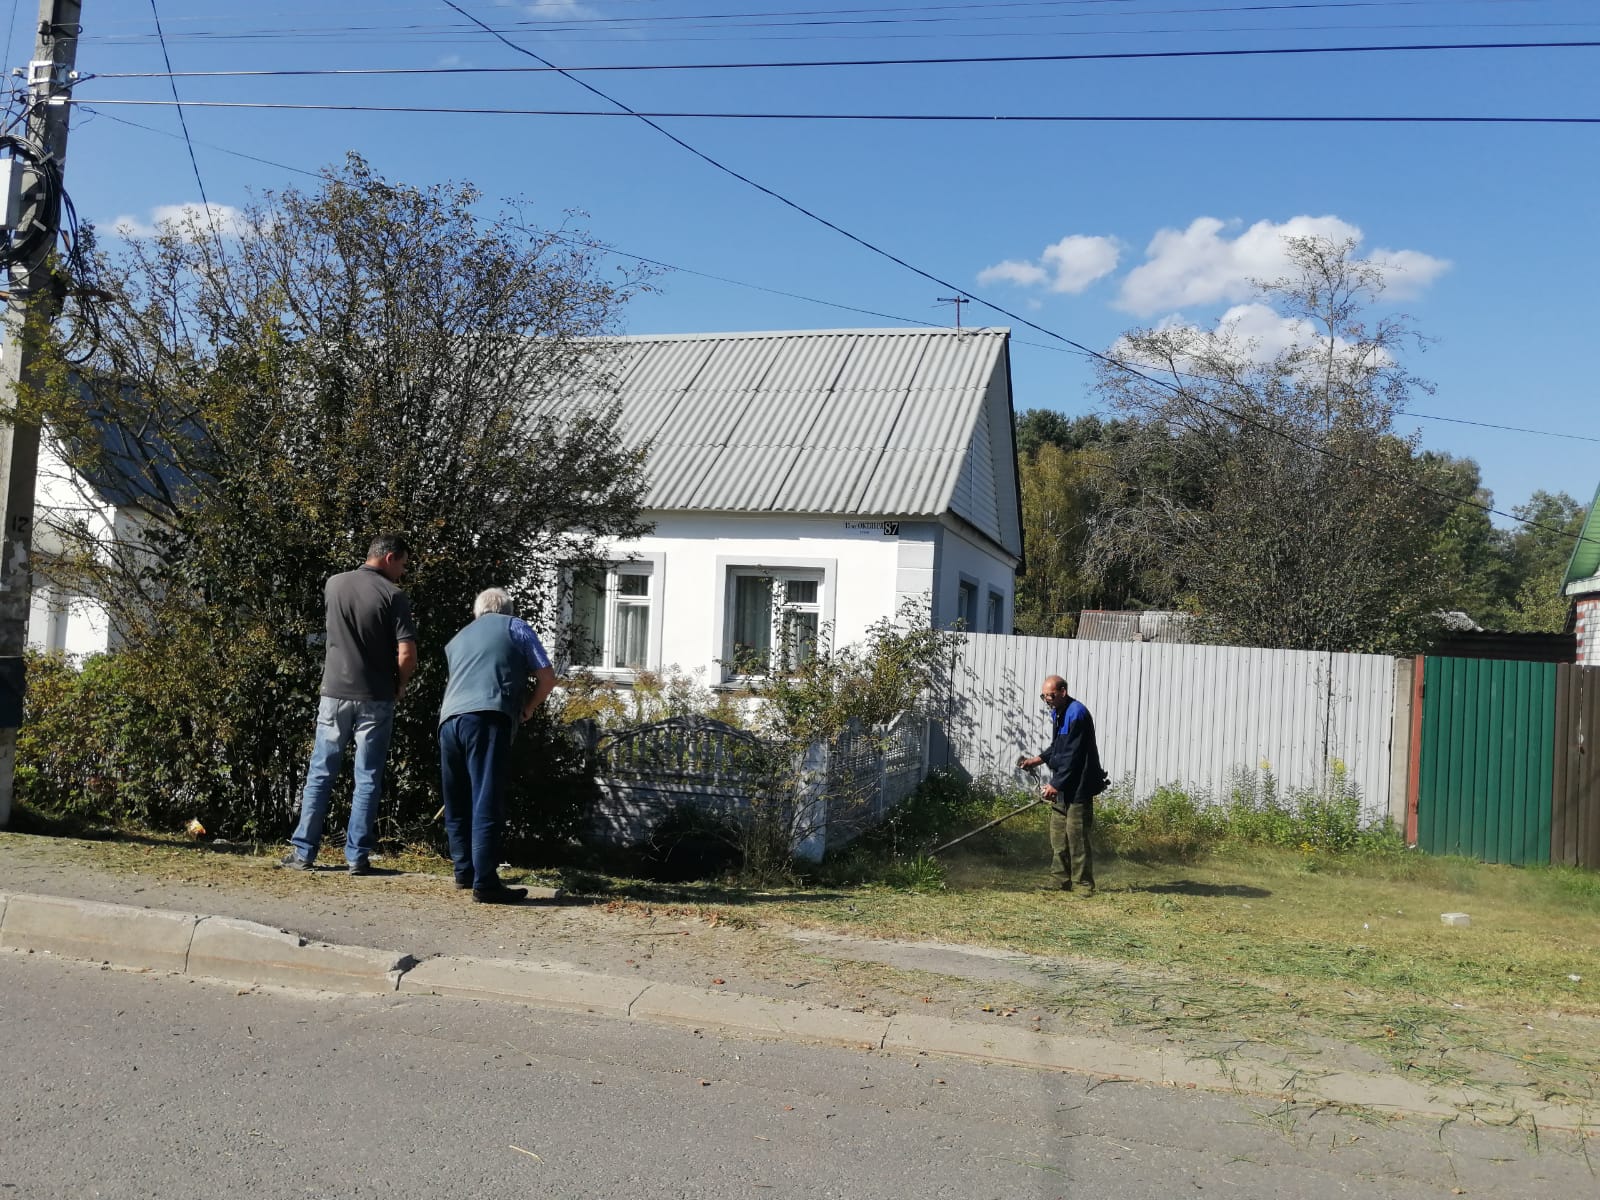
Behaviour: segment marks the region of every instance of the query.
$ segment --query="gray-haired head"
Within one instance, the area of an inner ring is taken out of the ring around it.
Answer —
[[[490,613],[512,614],[514,607],[510,597],[502,588],[492,587],[479,592],[474,602],[473,609],[474,618]]]

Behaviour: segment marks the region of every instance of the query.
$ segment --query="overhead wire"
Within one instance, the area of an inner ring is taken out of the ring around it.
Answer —
[[[1072,347],[1094,361],[1132,375],[1188,401],[1221,414],[1238,423],[1281,438],[1305,450],[1379,476],[1413,490],[1430,493],[1459,504],[1463,499],[1446,491],[1379,471],[1277,428],[1199,396],[1182,387],[1143,372],[981,296],[973,296],[977,303],[1033,330]],[[921,277],[959,295],[969,294],[963,288],[848,230],[794,200],[746,176],[684,140],[650,118],[640,116],[644,123],[695,157],[868,250]],[[476,24],[511,49],[547,66],[555,66],[542,56],[497,32],[452,0],[441,0],[445,5]],[[607,103],[631,112],[630,106],[587,81],[557,71]],[[1536,523],[1469,499],[1484,511],[1532,526]],[[1570,532],[1551,526],[1546,528],[1567,538]]]
[[[1562,439],[1595,443],[1600,443],[1600,437],[1573,433],[1506,425],[1427,413],[1407,412],[1406,415],[1413,418],[1472,426],[1499,431],[1506,431]]]
[[[554,73],[568,76],[592,73],[672,72],[965,65],[1231,58],[1251,57],[1532,50],[1593,49],[1600,47],[1600,40],[1555,41],[1447,42],[1288,47],[1240,47],[1201,49],[1082,52],[1050,54],[956,55],[922,57],[746,61],[699,63],[664,63],[600,64],[559,67],[540,58],[540,67],[499,67],[441,66],[422,68],[346,68],[192,72],[195,77],[327,74],[521,74]],[[103,72],[95,77],[104,79],[163,78],[159,72]],[[505,41],[502,34],[482,25],[482,29]]]
[[[193,144],[224,154],[314,178],[320,179],[325,176],[321,173],[248,153],[217,143],[208,142],[201,139],[194,139]],[[184,135],[126,118],[100,109],[93,102],[78,102],[75,107],[104,119],[171,139],[182,140]]]
[[[603,243],[599,252],[629,259],[669,271],[843,311],[916,326],[944,328],[942,323],[848,304],[688,267]],[[1404,415],[1411,418],[1461,424],[1496,430],[1590,442],[1600,442],[1600,437],[1497,424],[1407,410]],[[195,143],[229,155],[318,179],[324,178],[323,173],[239,151],[221,145],[199,141]],[[111,121],[157,135],[176,139],[181,135],[110,113],[100,112],[89,104],[80,103],[79,107]],[[1013,338],[1015,344],[1054,352],[1075,353],[1068,347]],[[532,231],[547,233],[563,242],[576,243],[552,231]]]
[[[1383,124],[1460,125],[1600,125],[1600,116],[1383,115],[1119,114],[947,114],[775,112],[731,112],[628,109],[624,111],[428,105],[393,105],[299,102],[187,100],[178,101],[98,98],[88,102],[96,106],[184,107],[279,111],[321,111],[425,115],[714,120],[912,123],[1063,124]]]
[[[1063,343],[1073,351],[1123,371],[1128,371],[1154,385],[1172,391],[1201,406],[1209,408],[1241,423],[1284,438],[1302,448],[1371,472],[1370,464],[1353,462],[1344,456],[1335,454],[1320,446],[1305,442],[1284,431],[1271,427],[1221,405],[1210,402],[1168,382],[1146,374],[1127,364],[1111,358],[992,302],[979,297],[977,301],[1016,322]],[[578,78],[573,81],[623,111],[616,114],[580,114],[585,115],[615,115],[630,116],[643,120],[676,144],[720,170],[775,199],[879,255],[946,289],[966,294],[965,289],[958,288],[952,283],[917,267],[904,259],[853,234],[832,222],[713,159],[660,126],[650,119],[654,114],[641,113]],[[1460,497],[1448,492],[1409,480],[1392,480],[1412,489],[1431,493],[1455,503],[1465,502],[1497,516],[1530,526],[1541,527],[1537,523],[1471,500],[1462,501]],[[535,59],[546,70],[572,78],[571,72],[545,60],[534,52],[516,44],[460,8],[449,0],[444,0],[447,6],[460,13],[513,49]],[[816,299],[793,293],[786,293],[717,276],[708,277],[740,286],[750,286],[803,300],[893,320],[918,323],[911,319]],[[622,251],[617,251],[628,257],[670,268],[670,264]],[[255,105],[218,104],[214,102],[189,102],[203,106],[248,107],[260,107]],[[395,111],[383,106],[350,106],[359,110],[382,111]],[[1563,123],[1595,123],[1593,119],[1563,119]],[[1569,532],[1553,527],[1545,527],[1548,531],[1570,537]],[[518,114],[525,113],[535,114],[541,110],[508,110]],[[95,100],[94,104],[124,102]],[[471,110],[448,109],[443,111],[458,112]],[[703,272],[689,271],[694,274],[707,275]],[[1425,418],[1426,414],[1413,414]],[[787,64],[771,64],[778,67]]]
[[[203,180],[188,127],[183,104],[179,98],[176,76],[172,75],[169,79],[174,105],[176,106],[183,138],[206,217],[214,238],[220,243],[221,235]],[[172,65],[164,34],[156,0],[150,0],[151,13],[154,19],[164,61],[168,72],[172,73]]]
[[[930,13],[970,12],[982,15],[969,18],[940,18],[950,20],[1050,19],[1059,16],[1094,19],[1101,16],[1196,15],[1243,12],[1254,13],[1325,10],[1388,9],[1411,7],[1440,7],[1443,0],[1305,0],[1283,3],[1215,4],[1197,8],[1107,9],[1105,4],[1132,4],[1138,0],[1001,0],[995,3],[970,3],[783,10],[752,12],[748,10],[718,13],[662,14],[602,16],[579,13],[562,16],[532,17],[503,22],[511,33],[521,26],[533,31],[591,25],[616,25],[644,26],[699,21],[763,21],[786,17],[835,17],[916,14],[901,20],[917,22]],[[323,31],[359,31],[396,28],[424,32],[465,28],[455,23],[432,24],[414,23],[403,26],[324,26]],[[183,18],[191,21],[259,19],[263,14],[253,12],[246,14],[218,14]],[[1548,3],[1552,0],[1478,0],[1478,4],[1523,4]],[[1035,13],[999,13],[1003,9],[1043,9],[1056,11]],[[434,11],[430,8],[381,10],[385,13]],[[137,19],[109,24],[138,24]],[[346,10],[342,15],[362,15]]]

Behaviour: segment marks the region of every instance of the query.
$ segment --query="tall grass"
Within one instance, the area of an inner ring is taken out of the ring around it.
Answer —
[[[1096,802],[1095,827],[1105,847],[1129,858],[1187,860],[1209,851],[1255,845],[1295,849],[1307,856],[1339,856],[1386,857],[1404,852],[1404,841],[1388,823],[1362,824],[1361,793],[1337,764],[1320,787],[1284,790],[1270,770],[1235,772],[1223,797],[1166,784],[1142,799],[1134,798],[1124,783]]]

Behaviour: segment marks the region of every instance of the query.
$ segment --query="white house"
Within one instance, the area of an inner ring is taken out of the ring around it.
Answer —
[[[764,670],[771,656],[799,655],[819,632],[830,629],[836,646],[860,640],[872,623],[896,615],[904,601],[929,601],[935,625],[1009,633],[1022,546],[1007,329],[889,329],[644,336],[611,339],[609,373],[620,389],[621,437],[629,447],[647,446],[645,516],[655,525],[651,535],[614,544],[605,578],[579,579],[569,591],[565,614],[579,631],[572,662],[621,679],[641,668],[706,669],[712,682]],[[594,402],[581,394],[561,403]]]
[[[96,599],[76,594],[51,576],[50,559],[62,549],[57,525],[64,521],[84,520],[95,537],[109,539],[132,519],[114,496],[100,493],[71,471],[45,437],[41,439],[37,474],[34,529],[32,538],[33,574],[27,641],[29,648],[81,656],[105,651],[115,643],[115,635],[104,607]]]
[[[838,645],[861,639],[871,623],[896,614],[905,600],[930,600],[935,624],[1009,633],[1022,546],[1006,329],[911,329],[709,334],[604,339],[602,375],[620,388],[623,441],[648,448],[646,512],[653,534],[611,547],[614,560],[602,579],[579,579],[566,592],[562,617],[582,629],[575,663],[625,681],[637,668],[706,670],[715,681],[774,653],[804,653],[805,643],[829,629]],[[135,537],[140,455],[128,451],[126,477],[86,484],[55,458],[42,461],[35,529],[36,576],[29,644],[80,654],[105,650],[117,640],[102,608],[91,599],[65,594],[48,577],[52,521],[82,513],[112,542]],[[605,399],[579,391],[557,403],[577,405]]]

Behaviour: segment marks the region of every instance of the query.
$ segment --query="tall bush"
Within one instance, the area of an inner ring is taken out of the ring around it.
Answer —
[[[641,534],[642,453],[619,446],[603,341],[639,278],[599,274],[595,245],[573,234],[535,232],[517,206],[483,217],[476,190],[456,184],[419,189],[385,181],[354,155],[312,192],[272,192],[222,229],[198,213],[99,256],[98,291],[69,296],[66,328],[92,331],[83,362],[56,329],[40,333],[54,350],[41,386],[22,395],[26,415],[43,420],[67,462],[120,504],[116,536],[68,511],[46,515],[65,551],[49,568],[70,591],[99,598],[128,645],[116,658],[159,730],[180,730],[172,790],[222,812],[226,829],[265,836],[289,829],[320,683],[323,579],[359,564],[375,531],[404,531],[415,549],[407,587],[419,625],[421,668],[397,711],[384,828],[393,834],[423,828],[437,805],[435,718],[445,679],[442,650],[486,585],[508,586],[527,612],[549,599],[561,565],[595,561],[605,539]],[[586,413],[555,402],[574,388],[597,398]]]

